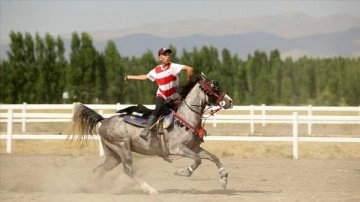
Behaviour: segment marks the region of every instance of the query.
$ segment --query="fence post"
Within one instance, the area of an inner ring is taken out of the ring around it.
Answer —
[[[266,125],[265,122],[265,114],[266,116],[265,108],[265,104],[262,104],[262,126],[264,127]]]
[[[250,130],[251,134],[254,134],[255,133],[254,122],[254,105],[251,105],[250,114]]]
[[[313,116],[312,109],[312,105],[309,105],[308,108],[308,135],[311,135],[312,133],[312,114]]]
[[[23,103],[22,114],[22,132],[25,133],[26,131],[26,113],[27,103],[25,102]]]
[[[293,159],[298,159],[298,114],[297,112],[293,112]]]
[[[99,146],[99,156],[104,156],[104,150],[103,146],[101,142],[101,138],[102,137],[98,136],[99,140],[98,138]],[[104,116],[104,110],[99,110],[99,114],[102,116]]]
[[[77,102],[73,102],[72,105],[72,114],[74,114],[76,106],[77,106]]]
[[[13,125],[13,109],[8,109],[8,113],[7,128],[7,138],[6,149],[6,153],[11,153],[12,149],[12,141]]]
[[[117,111],[121,109],[121,104],[120,103],[116,103],[116,107],[117,105],[116,110]]]
[[[216,118],[217,117],[213,116],[214,118],[213,117],[214,122],[213,123],[213,127],[217,127],[217,125],[216,121],[217,123]]]

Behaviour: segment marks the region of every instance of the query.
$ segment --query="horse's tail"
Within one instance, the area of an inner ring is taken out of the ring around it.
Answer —
[[[97,135],[96,128],[97,130],[96,125],[104,119],[102,116],[93,110],[87,107],[81,103],[78,103],[75,108],[74,111],[72,119],[72,126],[70,131],[68,135],[68,139],[74,140],[76,139],[78,143],[82,143],[85,140],[89,139],[89,136]]]

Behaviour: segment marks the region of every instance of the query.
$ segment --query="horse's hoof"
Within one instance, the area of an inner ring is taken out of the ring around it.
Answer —
[[[221,186],[222,184],[223,189],[226,189],[227,185],[227,177],[221,177],[220,180]]]
[[[164,160],[170,163],[174,163],[173,162],[170,158],[166,157],[162,157],[163,159]]]
[[[190,170],[186,169],[184,170],[179,170],[174,173],[176,175],[181,176],[190,177],[192,173],[188,171]]]
[[[152,190],[149,190],[149,195],[157,195],[160,193],[156,190],[154,189],[150,189]]]

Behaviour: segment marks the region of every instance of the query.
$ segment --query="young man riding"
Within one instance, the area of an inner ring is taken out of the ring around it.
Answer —
[[[156,81],[158,85],[158,89],[156,94],[155,105],[155,109],[150,116],[147,124],[144,130],[140,133],[140,137],[147,141],[151,126],[156,122],[160,115],[161,109],[166,100],[170,99],[175,101],[179,96],[177,92],[177,88],[179,84],[179,73],[182,71],[186,71],[187,75],[187,82],[191,79],[193,75],[193,68],[189,66],[180,64],[172,63],[170,59],[171,57],[172,50],[167,48],[161,48],[158,52],[158,58],[161,64],[160,64],[154,68],[145,75],[129,75],[125,76],[124,80],[144,80],[148,79],[152,81]]]

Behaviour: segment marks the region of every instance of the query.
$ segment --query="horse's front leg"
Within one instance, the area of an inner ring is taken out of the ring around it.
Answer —
[[[211,161],[214,162],[217,167],[218,171],[220,175],[220,183],[221,183],[223,188],[226,189],[227,183],[228,173],[224,167],[223,166],[218,157],[199,146],[193,150],[199,155],[201,159],[206,159]]]
[[[192,174],[198,167],[202,162],[202,161],[199,155],[184,145],[180,145],[172,149],[170,149],[170,153],[185,157],[190,158],[194,160],[194,163],[187,168],[188,169],[183,169],[175,172],[174,174],[179,176],[183,176],[190,177]]]

